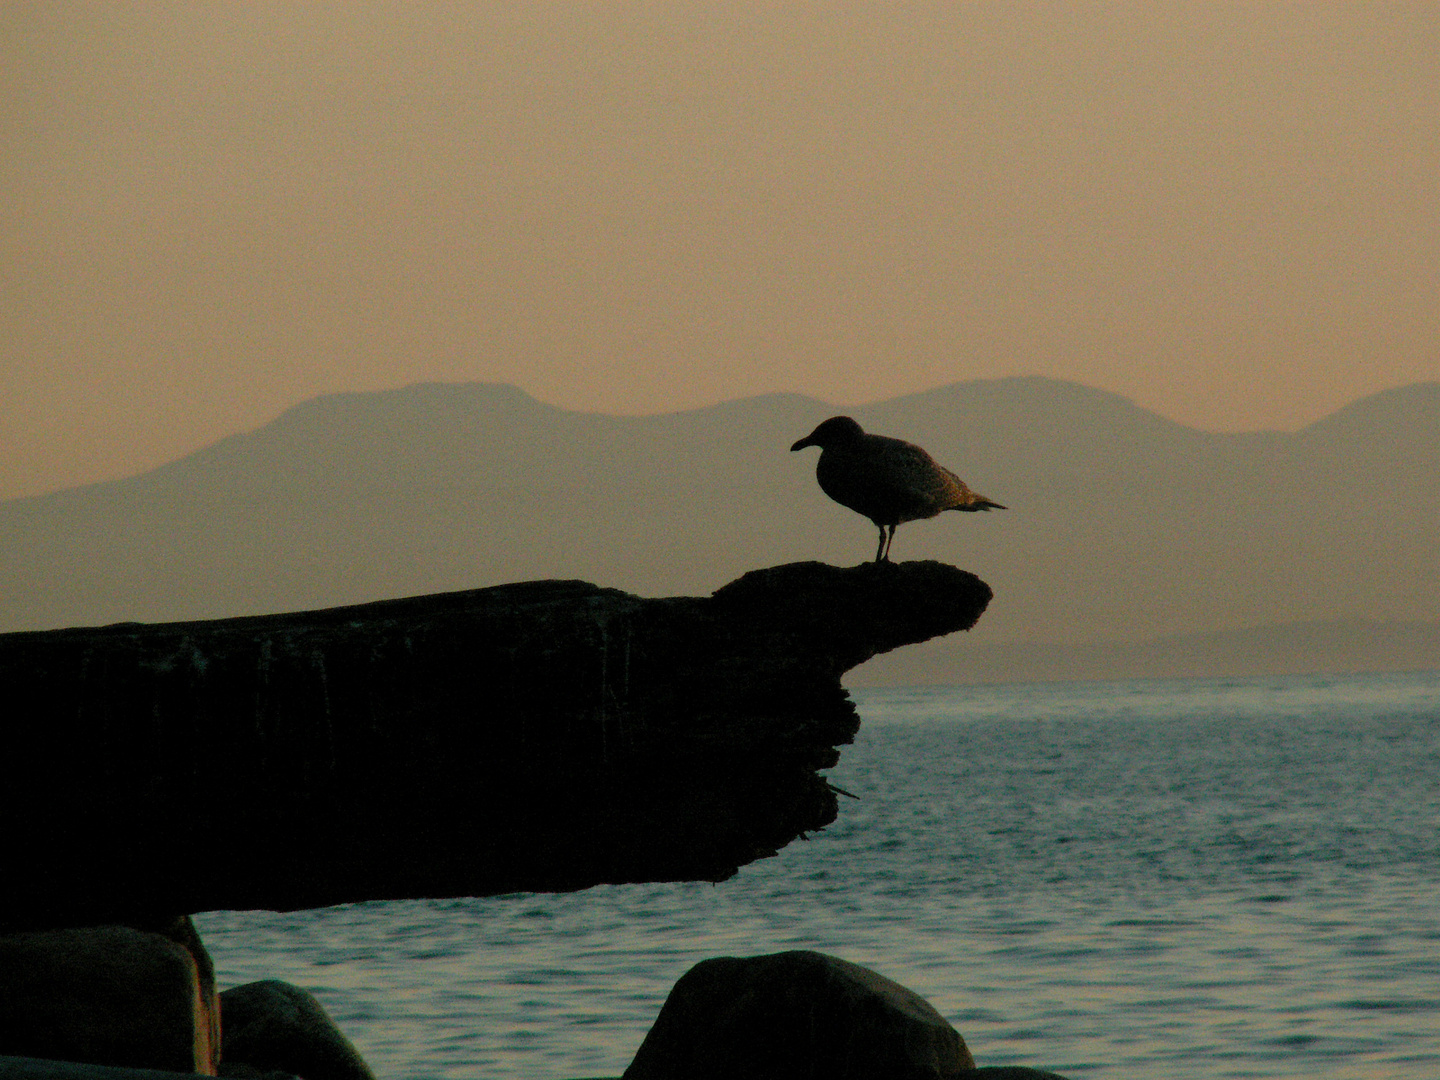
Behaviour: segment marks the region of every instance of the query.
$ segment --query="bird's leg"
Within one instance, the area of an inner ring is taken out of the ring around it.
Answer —
[[[889,553],[898,524],[891,524],[888,528],[888,534],[885,545],[884,553],[885,561],[889,561]]]
[[[883,561],[883,555],[886,544],[886,533],[884,525],[878,526],[879,532],[879,542],[877,548],[875,559],[877,563]]]

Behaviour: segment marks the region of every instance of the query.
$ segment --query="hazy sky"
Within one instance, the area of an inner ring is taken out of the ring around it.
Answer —
[[[1106,387],[1183,422],[1211,429],[1296,428],[1363,394],[1440,373],[1440,4],[876,4],[348,4],[306,7],[276,4],[0,4],[0,498],[131,473],[263,421],[308,395],[433,379],[509,381],[554,404],[612,412],[654,412],[780,389],[857,403],[973,378],[1038,372]]]

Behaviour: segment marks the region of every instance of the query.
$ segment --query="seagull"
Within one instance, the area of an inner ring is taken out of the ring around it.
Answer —
[[[875,562],[889,561],[889,548],[899,523],[931,518],[948,509],[970,512],[1007,508],[969,489],[959,477],[939,464],[921,447],[896,438],[867,434],[851,416],[835,416],[821,423],[811,434],[791,445],[791,452],[815,445],[822,448],[815,473],[820,487],[830,498],[870,519],[880,531]]]

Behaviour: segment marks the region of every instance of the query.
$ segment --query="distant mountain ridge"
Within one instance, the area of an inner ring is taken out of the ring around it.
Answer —
[[[962,383],[849,410],[793,394],[768,395],[658,416],[622,417],[562,410],[499,384],[419,384],[394,391],[329,395],[303,402],[257,430],[236,435],[138,477],[0,503],[0,630],[291,610],[534,578],[576,577],[649,595],[706,593],[753,567],[808,558],[851,565],[873,552],[872,525],[822,496],[814,481],[814,452],[788,453],[788,445],[830,414],[849,412],[870,430],[918,441],[975,487],[1012,508],[992,515],[950,515],[900,528],[894,558],[939,558],[980,573],[997,591],[990,610],[966,641],[978,644],[1124,642],[1261,625],[1361,619],[1380,622],[1440,620],[1440,383],[1413,384],[1357,401],[1299,432],[1207,433],[1184,427],[1101,390],[1037,376]]]

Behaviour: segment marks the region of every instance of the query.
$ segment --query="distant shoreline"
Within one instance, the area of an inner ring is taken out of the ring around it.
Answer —
[[[1357,619],[1299,623],[1171,636],[1136,642],[1054,643],[974,643],[961,634],[879,656],[851,672],[844,681],[849,686],[954,685],[1032,682],[1057,682],[1157,678],[1253,677],[1319,674],[1337,675],[1440,670],[1440,622],[1382,622]]]

